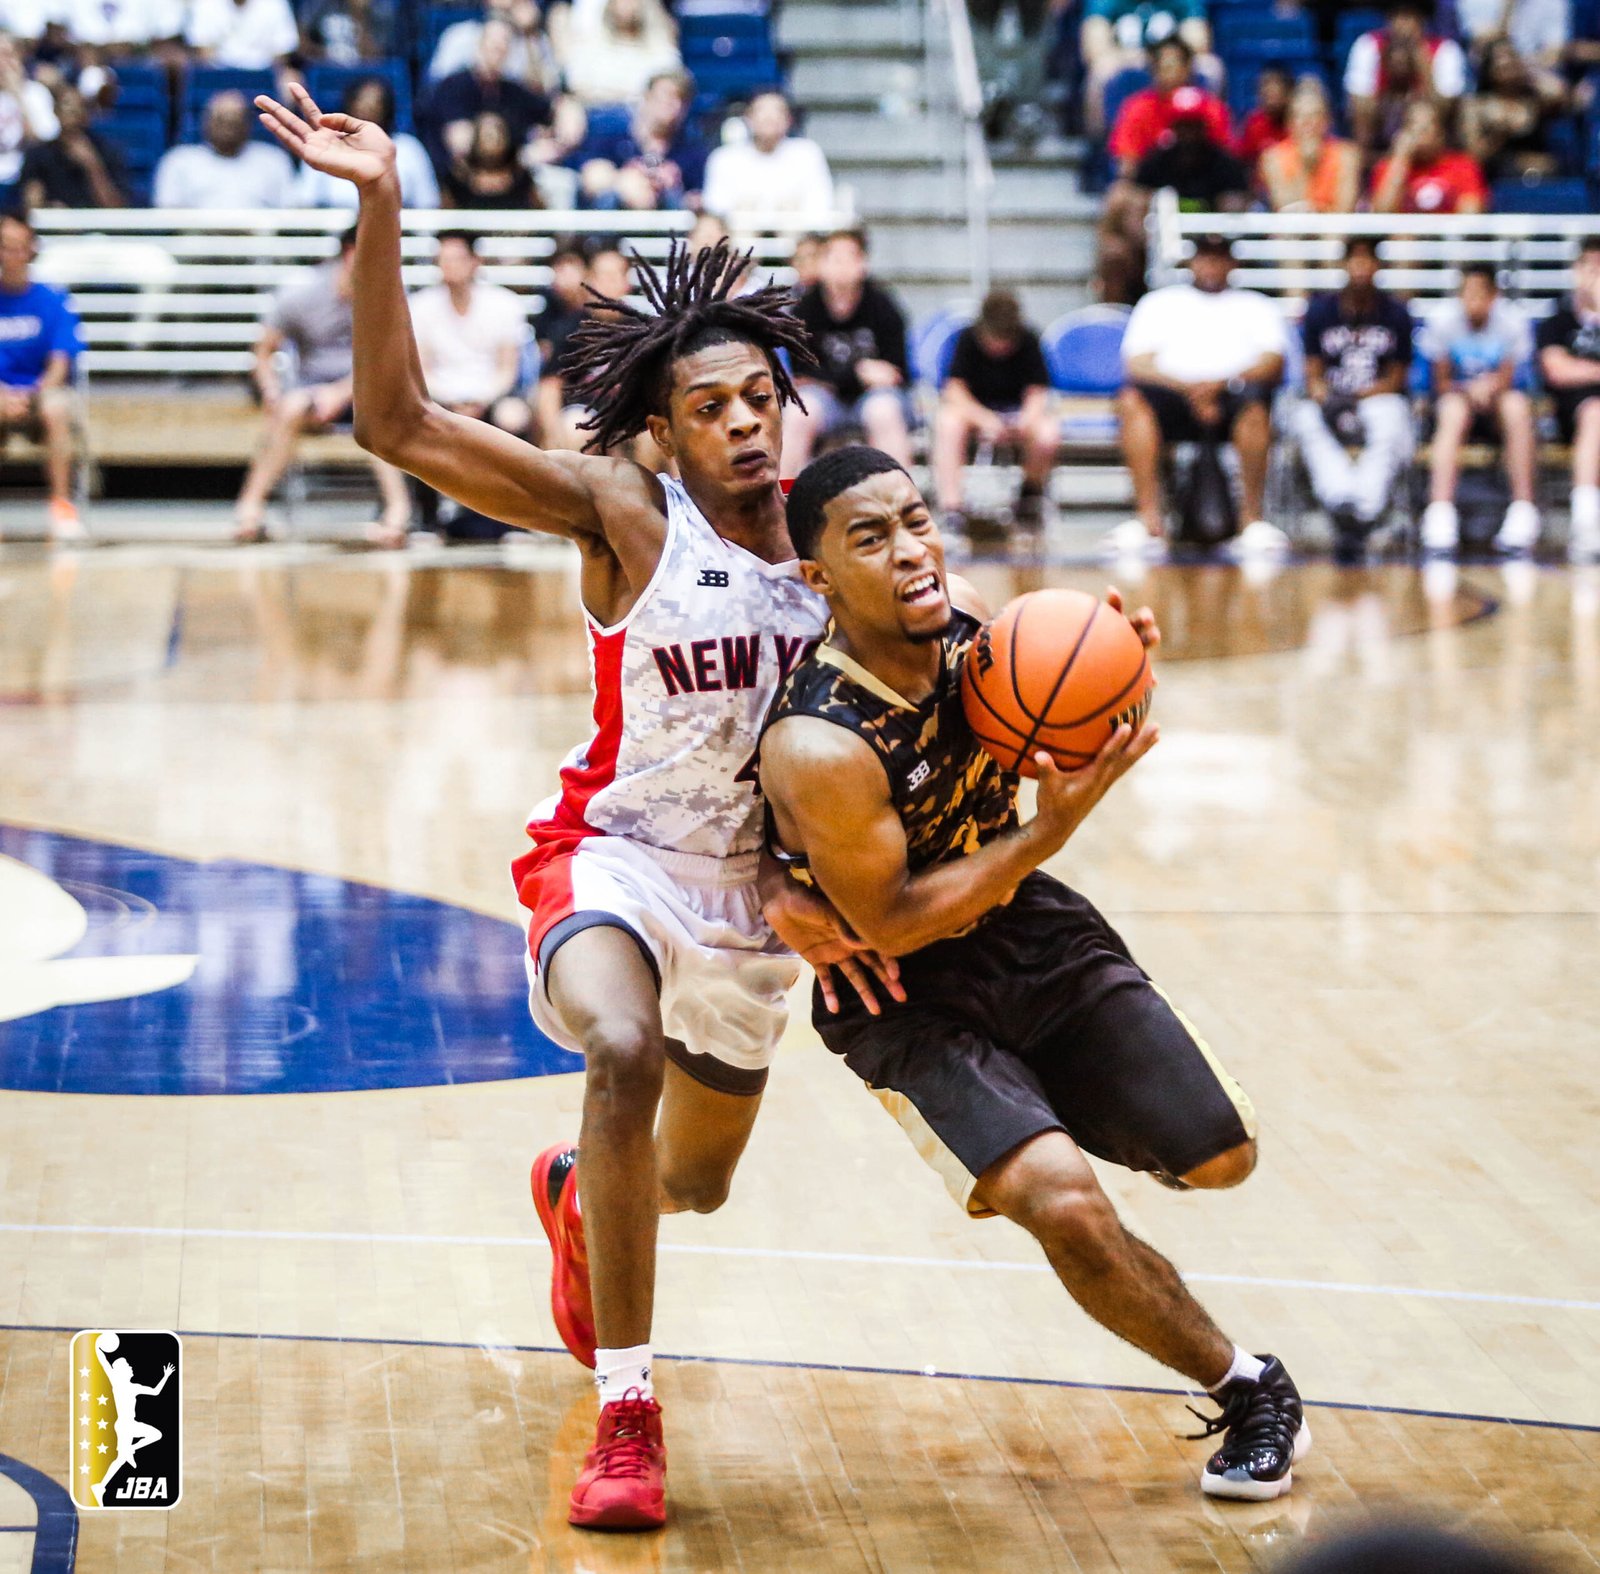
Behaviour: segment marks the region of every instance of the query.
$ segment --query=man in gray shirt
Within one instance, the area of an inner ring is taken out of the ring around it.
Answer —
[[[250,140],[251,111],[241,92],[225,91],[208,100],[203,119],[203,143],[176,146],[161,157],[154,174],[153,206],[192,209],[272,209],[290,206],[295,170],[285,153],[275,145]]]
[[[339,256],[284,286],[275,297],[256,344],[253,375],[267,418],[262,442],[251,464],[235,506],[236,540],[255,543],[267,539],[264,517],[267,501],[289,462],[300,434],[344,423],[351,416],[353,341],[350,275],[356,233],[354,227],[341,238]],[[403,546],[410,523],[410,500],[403,473],[372,456],[370,462],[382,497],[382,512],[367,534],[376,545]],[[280,352],[293,352],[292,386],[286,388],[279,367]]]

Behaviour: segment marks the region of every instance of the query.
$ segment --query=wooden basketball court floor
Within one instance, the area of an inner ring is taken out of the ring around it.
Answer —
[[[134,547],[56,558],[14,545],[0,553],[0,1310],[0,1568],[180,1570],[1257,1569],[1353,1520],[1407,1510],[1537,1546],[1560,1568],[1600,1563],[1600,579],[1593,570],[1292,566],[1265,583],[1226,567],[1155,569],[1141,588],[1164,623],[1159,748],[1086,824],[1058,871],[1098,901],[1252,1094],[1262,1120],[1261,1167],[1236,1193],[1176,1196],[1135,1175],[1102,1171],[1124,1218],[1174,1259],[1230,1333],[1285,1358],[1309,1401],[1316,1448],[1279,1505],[1209,1504],[1177,1379],[1101,1332],[1071,1305],[1018,1230],[964,1219],[876,1104],[797,1020],[726,1208],[664,1222],[656,1342],[668,1425],[673,1522],[658,1536],[604,1539],[567,1528],[563,1499],[593,1424],[589,1380],[559,1348],[546,1305],[548,1256],[525,1190],[531,1154],[576,1126],[581,1084],[570,1057],[538,1056],[523,1032],[509,860],[587,712],[573,567],[560,549],[522,544],[443,563],[268,547],[241,553]],[[171,1512],[71,1513],[67,1349],[73,1329],[178,1329],[184,1338],[184,1496]],[[1097,568],[978,569],[993,599],[1045,582],[1102,587]]]

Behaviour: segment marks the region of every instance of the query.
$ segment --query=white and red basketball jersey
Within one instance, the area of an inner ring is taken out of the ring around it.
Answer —
[[[796,560],[772,565],[716,533],[678,481],[664,476],[667,535],[655,575],[627,617],[608,629],[588,619],[594,698],[594,737],[573,751],[561,767],[562,791],[553,803],[541,804],[528,828],[533,837],[602,833],[634,839],[652,847],[720,859],[757,850],[763,833],[754,766],[755,740],[780,684],[823,634],[827,619],[825,602],[802,584]]]

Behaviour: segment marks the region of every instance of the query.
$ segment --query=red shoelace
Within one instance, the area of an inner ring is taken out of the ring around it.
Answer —
[[[657,1445],[649,1434],[649,1419],[658,1411],[654,1401],[644,1399],[640,1390],[630,1388],[622,1400],[607,1407],[613,1414],[611,1435],[604,1444],[597,1445],[599,1472],[606,1477],[643,1478],[651,1472]]]

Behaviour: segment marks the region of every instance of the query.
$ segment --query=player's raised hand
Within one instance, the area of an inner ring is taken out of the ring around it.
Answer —
[[[1115,611],[1125,615],[1146,649],[1152,650],[1158,647],[1161,641],[1161,634],[1152,609],[1143,607],[1132,613],[1126,613],[1122,593],[1113,585],[1106,590],[1106,603]]]
[[[1036,756],[1038,794],[1035,818],[1046,833],[1063,844],[1116,782],[1159,742],[1159,726],[1149,722],[1136,731],[1123,722],[1089,764],[1073,771],[1062,771],[1047,752],[1040,751]]]
[[[292,156],[327,174],[364,186],[377,182],[395,168],[395,146],[380,126],[342,113],[323,113],[303,86],[292,82],[289,89],[296,105],[292,109],[264,94],[254,100],[261,121]]]

